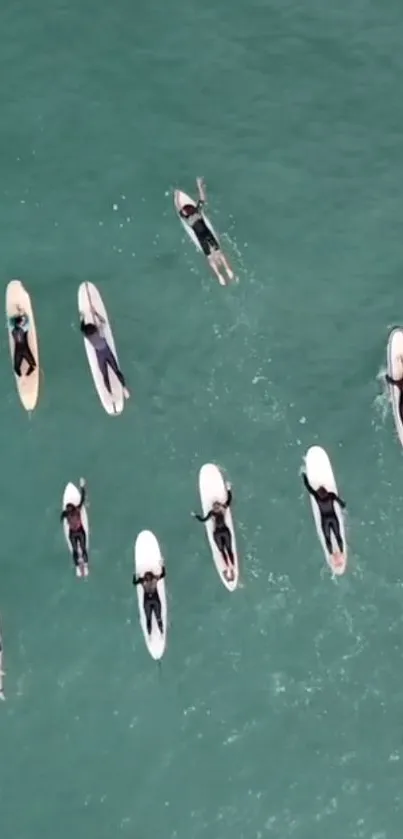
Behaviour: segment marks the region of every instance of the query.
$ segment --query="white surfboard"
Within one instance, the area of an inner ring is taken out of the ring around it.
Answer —
[[[91,282],[85,282],[80,285],[78,292],[78,309],[84,316],[86,322],[97,323],[109,346],[119,363],[111,327],[105,307],[100,294],[96,287]],[[113,372],[109,367],[109,376],[112,393],[107,392],[97,360],[95,350],[88,340],[84,339],[84,344],[95,387],[105,411],[112,416],[121,414],[123,410],[125,401],[122,386]],[[97,320],[95,314],[96,313],[106,322],[100,326]]]
[[[64,491],[62,505],[62,509],[65,510],[66,506],[70,503],[76,506],[79,504],[81,495],[80,491],[73,483],[69,482],[66,486]],[[85,504],[84,504],[81,510],[81,516],[82,522],[86,535],[86,542],[87,552],[89,556],[90,533],[89,526],[88,516]],[[71,555],[72,553],[72,548],[69,536],[69,528],[66,520],[64,518],[63,523],[63,529],[66,542]],[[82,569],[81,567],[79,576],[83,576]]]
[[[189,204],[195,207],[197,206],[195,201],[189,196],[181,190],[175,190],[174,195],[174,202],[177,213],[183,227],[199,251],[203,252],[200,244],[192,228],[180,214],[180,210],[186,205]],[[220,246],[220,240],[210,221],[202,211],[201,215],[206,225]]]
[[[28,365],[26,361],[23,361],[21,371],[22,375],[19,378],[14,372],[14,376],[17,388],[22,404],[26,411],[30,412],[34,410],[38,401],[39,391],[39,380],[40,372],[38,342],[35,321],[30,297],[23,285],[19,280],[12,280],[7,284],[5,305],[6,311],[9,345],[12,364],[14,364],[14,343],[8,321],[9,318],[21,313],[26,314],[29,320],[28,341],[31,351],[36,361],[37,365],[35,369],[29,377],[25,375]]]
[[[227,491],[224,479],[220,470],[215,464],[208,463],[202,466],[199,473],[199,489],[203,514],[204,517],[211,509],[214,502],[226,503],[227,497]],[[227,567],[215,542],[213,534],[214,530],[214,522],[210,518],[205,524],[206,531],[215,566],[222,582],[230,592],[234,591],[237,587],[239,579],[239,562],[238,558],[235,533],[231,509],[227,508],[225,514],[225,521],[231,533],[232,541],[232,548],[234,556],[234,579],[230,581],[225,578],[225,572]]]
[[[147,631],[146,618],[143,604],[144,590],[141,583],[137,585],[138,606],[141,626],[148,651],[154,660],[160,660],[165,652],[167,633],[167,608],[165,579],[160,579],[157,584],[157,590],[161,603],[161,613],[164,631],[161,635],[154,612],[152,618],[152,631],[150,636]],[[154,534],[150,531],[144,529],[137,537],[134,548],[134,566],[136,577],[141,577],[147,572],[151,572],[157,575],[161,573],[164,563],[159,544]]]
[[[308,451],[305,457],[305,469],[308,480],[313,489],[317,490],[321,485],[330,492],[338,493],[337,487],[332,467],[328,456],[324,449],[319,446],[312,446]],[[311,505],[317,532],[320,541],[328,564],[334,575],[340,575],[345,572],[347,564],[347,547],[344,516],[343,511],[339,504],[335,502],[334,507],[339,523],[344,546],[344,553],[340,558],[338,562],[334,561],[333,556],[329,554],[326,544],[321,525],[321,519],[319,507],[314,497],[310,494]],[[332,545],[334,552],[338,552],[338,548],[333,532],[331,535]]]
[[[396,326],[391,332],[389,336],[387,348],[387,370],[389,375],[396,380],[403,378],[403,330]],[[403,446],[403,425],[399,410],[400,390],[395,386],[390,384],[390,396],[392,404],[394,418],[396,429],[401,443]]]

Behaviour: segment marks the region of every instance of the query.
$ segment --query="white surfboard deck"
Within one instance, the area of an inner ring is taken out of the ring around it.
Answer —
[[[66,486],[64,491],[62,503],[62,509],[64,510],[69,503],[73,504],[76,506],[79,504],[81,495],[80,491],[73,483],[69,482]],[[81,510],[81,516],[82,522],[86,535],[86,542],[87,552],[89,556],[90,534],[88,516],[85,504],[84,504]],[[72,548],[69,537],[69,529],[67,521],[63,519],[63,529],[66,542],[71,555],[72,553]],[[80,576],[83,576],[81,568]]]
[[[387,370],[389,375],[393,378],[397,380],[403,377],[403,330],[396,326],[391,332],[389,336],[387,348]],[[390,393],[395,425],[401,443],[403,446],[403,424],[400,416],[399,405],[400,391],[395,385],[389,385]]]
[[[111,387],[111,394],[106,390],[101,371],[98,364],[95,350],[88,340],[83,337],[85,348],[95,387],[105,411],[112,416],[121,414],[123,410],[125,401],[122,386],[113,371],[109,367],[109,376]],[[97,313],[104,319],[105,324],[101,325],[100,329],[115,356],[118,363],[119,361],[108,315],[100,294],[95,285],[89,282],[85,282],[80,285],[78,292],[78,310],[84,315],[85,323],[89,322],[99,324],[93,313]]]
[[[217,501],[224,504],[227,499],[227,491],[224,479],[220,470],[215,464],[208,463],[202,466],[199,473],[199,488],[203,517],[211,510],[213,503]],[[231,533],[232,541],[232,548],[234,556],[234,579],[230,581],[227,580],[224,574],[227,567],[215,542],[213,534],[214,530],[214,522],[211,518],[205,524],[206,531],[211,551],[216,568],[222,582],[229,592],[233,592],[237,587],[239,580],[239,564],[233,520],[231,509],[227,508],[225,512],[225,521]]]
[[[162,658],[166,647],[167,631],[167,607],[165,579],[160,579],[157,584],[157,590],[161,603],[161,614],[164,631],[161,635],[154,612],[152,616],[152,631],[150,636],[147,631],[146,618],[143,604],[144,590],[141,583],[136,585],[140,623],[147,648],[153,659],[158,660]],[[147,572],[151,572],[157,575],[161,573],[164,563],[158,540],[150,530],[143,530],[138,535],[134,547],[134,568],[136,577],[141,577]]]
[[[338,493],[337,487],[332,467],[328,456],[325,450],[319,446],[312,446],[307,452],[305,459],[305,469],[308,480],[313,489],[317,490],[321,485],[330,492]],[[314,519],[318,536],[324,552],[326,560],[333,574],[339,576],[345,572],[347,564],[347,547],[344,517],[343,511],[337,502],[334,505],[335,512],[339,521],[341,534],[344,546],[344,552],[341,563],[337,564],[333,561],[333,557],[328,552],[321,525],[321,518],[319,508],[317,503],[313,496],[309,494]],[[334,551],[339,551],[333,532],[331,538]]]
[[[34,410],[38,401],[39,391],[39,380],[40,372],[38,342],[35,321],[31,302],[29,294],[22,284],[19,280],[12,280],[7,284],[5,306],[7,319],[18,314],[17,305],[27,315],[29,320],[28,341],[31,351],[36,361],[37,365],[35,369],[29,377],[25,375],[28,365],[26,361],[23,361],[21,371],[21,377],[16,376],[13,370],[15,380],[17,388],[22,404],[26,411],[30,412]],[[12,366],[14,362],[14,343],[9,326],[7,323],[9,344]]]

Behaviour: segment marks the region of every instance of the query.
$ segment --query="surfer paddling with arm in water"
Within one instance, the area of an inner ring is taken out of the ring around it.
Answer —
[[[8,319],[9,328],[14,342],[14,352],[13,363],[15,374],[21,378],[21,371],[23,360],[27,362],[28,368],[25,375],[30,376],[36,368],[37,364],[29,345],[28,336],[30,326],[29,319],[27,315],[20,306],[16,306],[17,313]]]
[[[395,379],[387,373],[385,376],[386,382],[390,385],[397,387],[399,391],[399,402],[398,404],[399,408],[399,412],[400,418],[403,424],[403,378]]]
[[[226,259],[221,250],[217,240],[205,222],[202,215],[202,210],[207,200],[205,186],[202,178],[197,178],[196,182],[199,194],[199,198],[196,205],[192,204],[186,204],[180,209],[179,214],[192,229],[211,267],[221,284],[224,282],[219,268],[223,267],[227,273],[229,280],[234,280],[234,275]]]
[[[194,512],[190,514],[200,522],[204,523],[213,518],[214,522],[213,537],[218,549],[220,552],[226,566],[225,576],[228,581],[234,580],[234,575],[235,561],[232,548],[232,539],[230,530],[225,522],[225,513],[232,501],[232,493],[230,484],[226,482],[227,496],[226,503],[214,502],[210,511],[204,517]]]
[[[305,487],[309,493],[315,500],[318,506],[321,518],[321,525],[327,549],[330,556],[333,556],[335,563],[342,561],[342,556],[344,552],[343,540],[341,534],[339,521],[334,508],[334,504],[338,503],[343,510],[346,506],[345,503],[336,493],[327,491],[325,487],[321,486],[315,491],[309,482],[306,473],[302,470],[302,477]],[[331,535],[332,531],[334,535],[339,549],[339,553],[334,553],[331,541]]]
[[[113,371],[122,386],[125,399],[128,399],[130,395],[126,385],[125,379],[118,365],[116,358],[102,332],[102,327],[106,321],[94,310],[93,315],[99,325],[89,322],[86,324],[84,314],[80,312],[80,329],[84,337],[93,347],[95,351],[99,368],[103,377],[105,387],[109,394],[112,394],[109,376],[109,367]]]
[[[60,517],[62,523],[65,519],[69,528],[69,539],[71,544],[73,555],[73,559],[76,570],[76,575],[81,577],[81,563],[84,567],[84,576],[88,576],[88,559],[86,533],[82,522],[81,511],[86,499],[86,488],[85,481],[82,477],[80,480],[80,500],[78,506],[68,502]]]
[[[160,574],[156,575],[152,572],[147,572],[142,576],[138,577],[134,573],[132,583],[135,587],[140,584],[143,586],[144,596],[143,604],[146,620],[147,632],[151,636],[152,628],[152,615],[155,614],[159,630],[162,636],[164,630],[162,616],[162,608],[160,599],[157,588],[158,581],[164,578],[166,574],[165,567],[163,567]]]

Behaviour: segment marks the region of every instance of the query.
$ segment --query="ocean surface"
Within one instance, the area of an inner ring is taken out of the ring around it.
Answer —
[[[11,369],[6,329],[1,340],[0,611],[5,654],[5,701],[0,708],[0,834],[3,839],[393,839],[402,837],[403,460],[380,375],[385,366],[388,330],[403,319],[403,49],[403,6],[395,0],[304,0],[171,0],[167,3],[120,0],[4,0],[0,8],[0,233],[2,285],[18,276],[29,290],[35,312],[43,371],[39,404],[31,419],[20,405]],[[84,279],[95,283],[103,296],[132,396],[120,418],[107,416],[94,389],[78,327],[77,289]],[[324,446],[331,458],[340,492],[348,505],[349,572],[334,582],[327,568],[299,473],[305,452],[312,443]],[[199,507],[198,474],[203,462],[218,462],[232,483],[242,586],[229,595],[216,573],[203,527],[189,517]],[[134,540],[144,527],[156,532],[166,559],[169,614],[168,646],[160,669],[148,655],[138,621],[136,594],[131,585]],[[174,215],[173,187],[194,194],[196,175],[206,177],[208,212],[240,281],[222,290]],[[91,577],[76,581],[59,520],[64,485],[87,478],[91,532]]]

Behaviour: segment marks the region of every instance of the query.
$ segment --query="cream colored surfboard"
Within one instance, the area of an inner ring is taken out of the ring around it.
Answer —
[[[14,373],[17,388],[22,404],[26,411],[30,412],[34,410],[37,404],[39,393],[39,377],[40,373],[38,344],[35,321],[30,296],[20,280],[13,280],[8,283],[6,291],[6,302],[5,302],[9,343],[12,366],[14,363],[14,343],[8,321],[9,318],[19,314],[25,314],[28,318],[29,323],[28,336],[28,340],[31,351],[36,361],[37,365],[35,369],[30,376],[26,376],[27,366],[25,359],[22,364],[21,377],[19,377]]]

